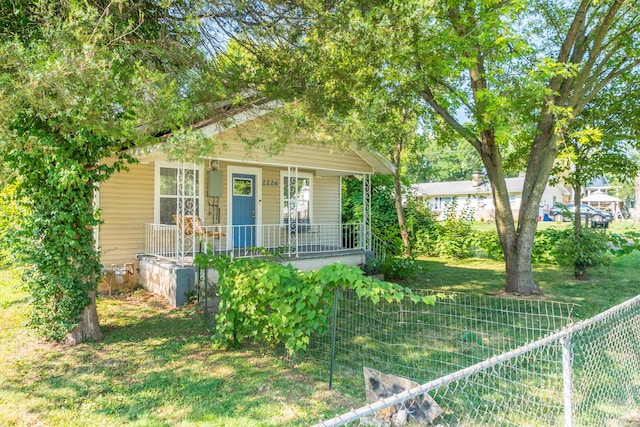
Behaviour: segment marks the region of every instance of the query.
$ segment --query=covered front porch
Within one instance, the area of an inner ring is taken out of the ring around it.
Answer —
[[[174,165],[160,163],[157,186],[171,196],[159,202],[155,221],[144,224],[144,251],[138,253],[141,284],[146,288],[166,297],[172,305],[181,305],[187,301],[186,295],[193,292],[196,286],[194,259],[200,253],[228,256],[232,258],[265,257],[308,271],[336,262],[351,265],[363,265],[368,257],[383,256],[383,243],[373,236],[370,228],[371,174],[361,174],[363,193],[363,221],[357,223],[321,222],[322,217],[340,219],[340,176],[315,171],[311,173],[292,166],[277,169],[274,174],[267,168],[228,165],[210,162],[215,166],[226,169],[226,174],[214,169],[204,170],[200,167],[186,164]],[[280,179],[264,179],[267,172]],[[279,219],[277,223],[264,223],[270,219]]]
[[[143,286],[155,293],[164,296],[174,307],[188,302],[188,297],[196,288],[198,279],[193,261],[197,254],[205,252],[237,258],[244,257],[269,257],[278,262],[290,264],[301,270],[306,271],[318,269],[325,265],[337,262],[352,266],[365,264],[368,259],[384,257],[384,243],[366,231],[364,222],[357,224],[321,224],[293,227],[286,224],[271,224],[256,226],[201,226],[183,230],[179,225],[153,224],[146,224],[145,229],[146,240],[145,253],[140,255],[141,279]]]

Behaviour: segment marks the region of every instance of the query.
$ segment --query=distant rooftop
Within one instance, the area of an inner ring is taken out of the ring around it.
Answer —
[[[491,188],[487,179],[483,178],[479,185],[472,180],[460,181],[439,182],[415,184],[412,187],[415,195],[425,197],[448,196],[491,195]],[[522,193],[525,177],[517,177],[515,178],[505,178],[508,192],[511,194],[518,194]],[[570,192],[559,184],[566,194]]]
[[[491,188],[488,181],[485,178],[479,185],[472,180],[460,181],[439,182],[415,184],[412,186],[416,195],[427,196],[456,196],[479,195],[491,195]],[[524,183],[524,177],[517,177],[515,178],[507,178],[505,179],[509,193],[521,193]]]

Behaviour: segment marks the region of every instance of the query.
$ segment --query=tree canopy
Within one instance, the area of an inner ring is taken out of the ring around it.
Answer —
[[[21,205],[12,228],[3,237],[11,242],[13,261],[23,266],[23,282],[30,292],[33,309],[31,323],[46,338],[58,340],[68,337],[74,342],[101,337],[92,297],[101,274],[100,256],[92,229],[101,222],[93,201],[100,183],[132,161],[126,150],[184,122],[192,113],[190,83],[196,79],[200,55],[194,47],[197,33],[187,19],[176,14],[178,3],[149,1],[133,2],[58,2],[17,0],[3,3],[0,16],[0,155],[3,165],[3,182],[12,184],[13,196]]]
[[[615,85],[625,87],[637,80],[640,18],[636,1],[618,0],[609,2],[529,0],[504,2],[492,0],[450,0],[431,2],[409,0],[400,2],[340,0],[327,3],[319,0],[262,2],[245,0],[238,3],[240,7],[226,14],[225,28],[249,54],[251,67],[246,70],[254,79],[256,87],[273,97],[293,101],[312,117],[326,117],[338,122],[361,113],[364,105],[358,102],[374,90],[375,96],[386,98],[400,97],[403,103],[425,112],[424,118],[432,132],[462,138],[478,153],[491,184],[496,214],[496,224],[506,261],[506,291],[528,295],[540,291],[531,272],[531,253],[538,215],[538,206],[559,150],[559,144],[572,122],[588,109],[598,108],[600,92]],[[505,181],[506,173],[514,168],[526,170],[522,201],[517,218],[513,213]]]

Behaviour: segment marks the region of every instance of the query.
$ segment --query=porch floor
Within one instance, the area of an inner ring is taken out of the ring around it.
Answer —
[[[232,251],[213,251],[215,256],[225,255],[237,258],[266,258],[270,257],[277,261],[285,262],[295,260],[312,259],[339,258],[343,256],[350,256],[362,254],[366,252],[359,248],[347,249],[336,249],[328,246],[310,245],[299,247],[301,253],[289,253],[279,248],[261,248],[257,249],[243,248],[237,248]],[[177,264],[177,257],[169,255],[165,257],[143,253],[138,255],[137,258],[146,258],[155,259],[163,263]],[[184,257],[184,267],[189,267],[194,266],[194,256],[189,255]]]

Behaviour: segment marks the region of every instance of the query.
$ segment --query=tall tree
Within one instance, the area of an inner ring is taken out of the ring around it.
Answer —
[[[553,169],[554,176],[559,176],[574,189],[575,196],[576,218],[579,218],[579,207],[584,187],[589,181],[601,176],[627,181],[631,181],[637,176],[639,165],[637,154],[640,143],[640,124],[635,120],[628,120],[629,117],[640,114],[637,98],[640,94],[640,84],[634,79],[623,78],[600,92],[596,98],[596,106],[586,106],[581,115],[572,122],[566,135],[560,143],[560,156]],[[580,221],[575,221],[576,233],[579,233],[581,225]]]
[[[99,224],[99,212],[95,212],[93,201],[98,184],[133,160],[125,150],[176,124],[166,119],[182,120],[191,110],[183,101],[187,83],[176,78],[188,63],[193,66],[194,52],[184,48],[183,43],[196,35],[177,15],[173,21],[170,2],[96,2],[74,1],[60,2],[17,0],[0,5],[0,158],[6,171],[4,181],[15,185],[15,197],[29,213],[9,231],[14,259],[23,266],[23,280],[31,295],[32,309],[31,323],[46,338],[74,343],[102,337],[95,307],[95,290],[101,274],[100,256],[92,229]]]
[[[297,99],[318,115],[349,116],[357,107],[344,92],[367,91],[367,75],[376,74],[392,89],[397,81],[405,82],[407,96],[427,104],[444,126],[433,130],[455,132],[478,152],[491,184],[496,213],[496,224],[505,257],[506,291],[526,295],[541,292],[532,275],[531,258],[540,201],[558,153],[559,143],[568,126],[588,106],[597,109],[596,95],[618,80],[638,73],[640,42],[638,1],[632,0],[592,1],[517,0],[506,2],[493,0],[383,1],[338,0],[330,2],[314,0],[260,2],[243,0],[240,7],[225,14],[229,19],[223,26],[254,55],[256,73],[268,94],[285,99]],[[511,209],[505,178],[505,165],[520,164],[526,171],[519,216],[515,218]]]

